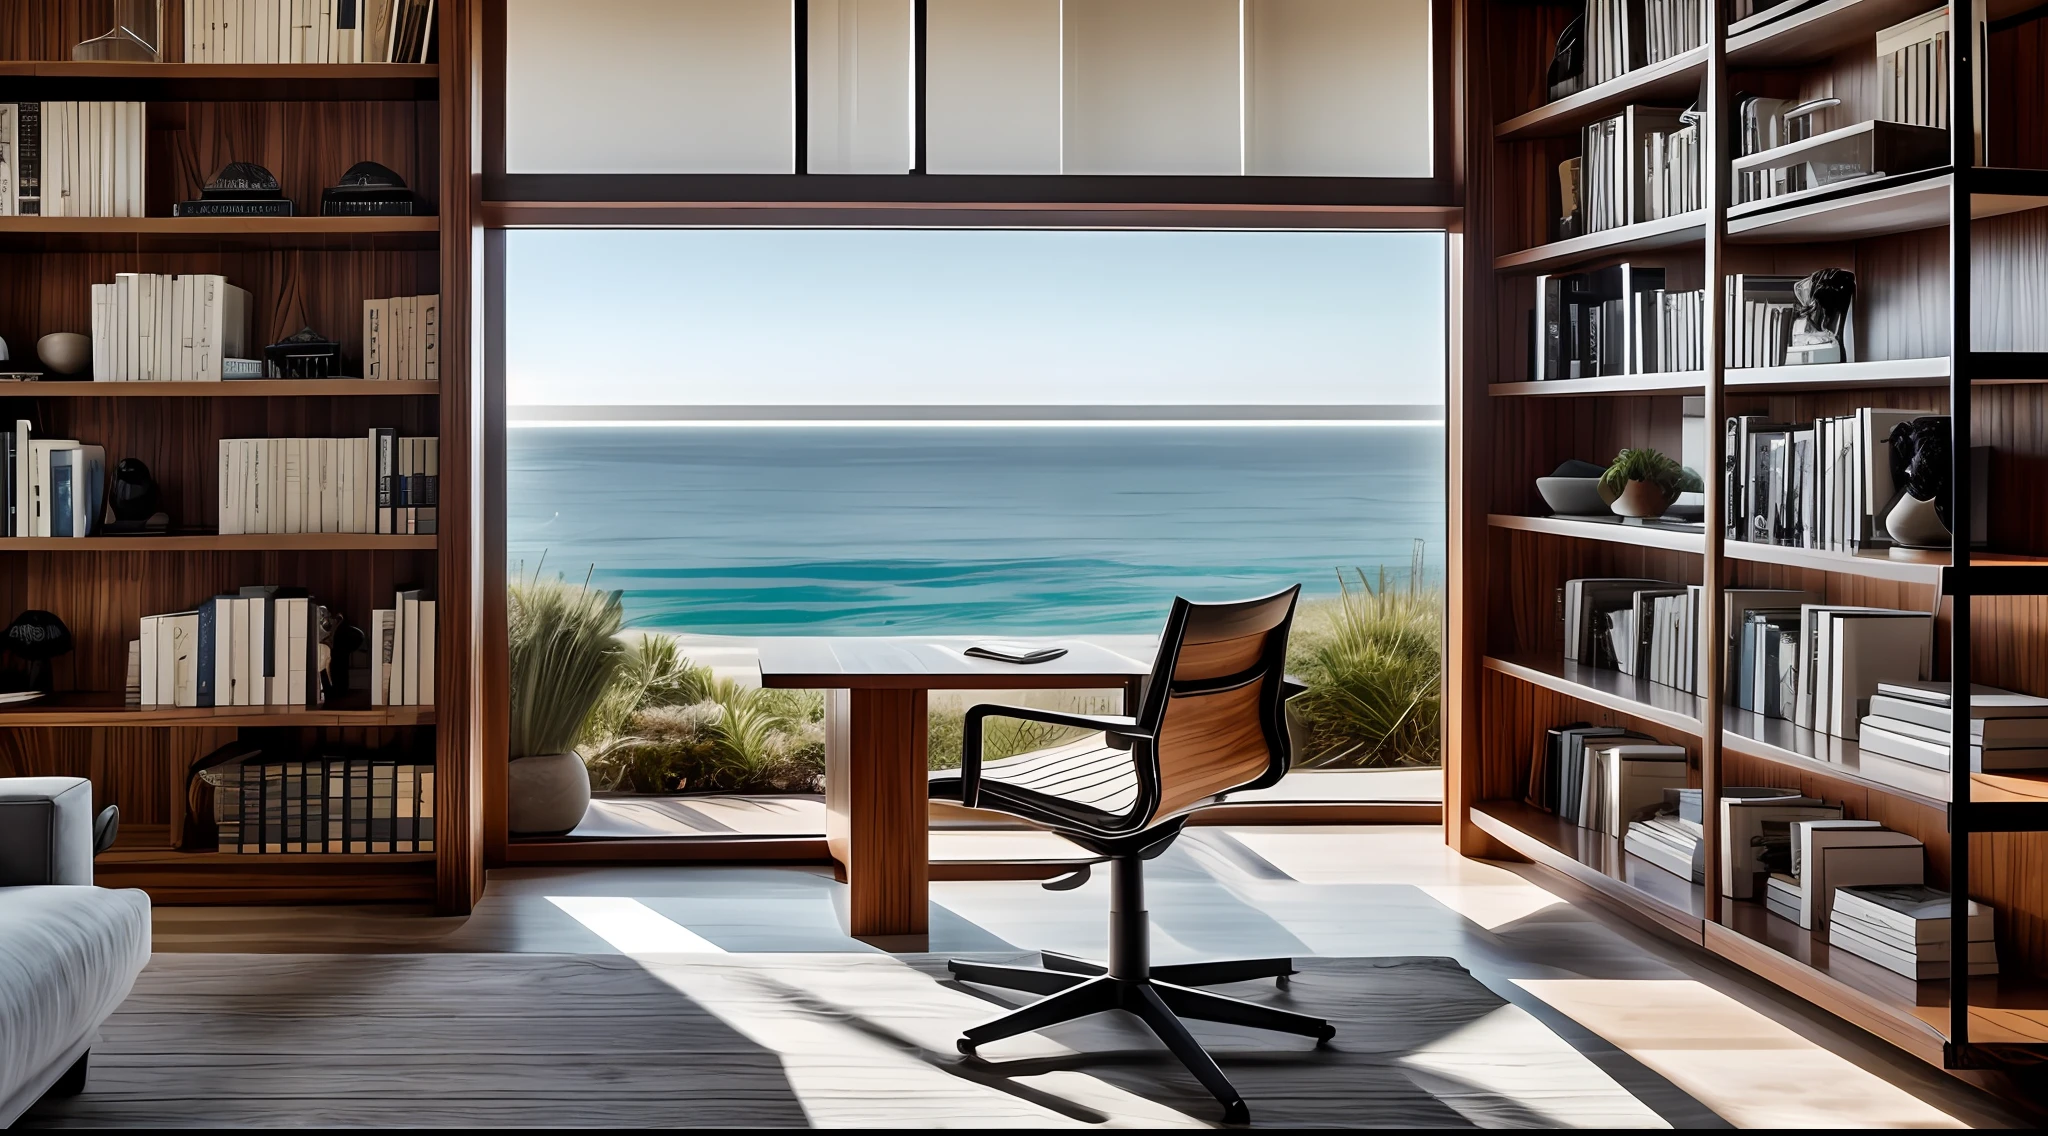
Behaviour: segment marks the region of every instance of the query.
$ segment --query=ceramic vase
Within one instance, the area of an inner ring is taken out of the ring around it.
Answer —
[[[591,785],[587,767],[579,754],[569,753],[514,758],[510,761],[508,784],[508,829],[512,835],[559,835],[571,831],[582,821],[591,800]]]
[[[1625,489],[1611,504],[1611,510],[1617,515],[1634,518],[1651,518],[1663,516],[1669,509],[1675,498],[1663,488],[1652,483],[1640,480],[1630,481]]]

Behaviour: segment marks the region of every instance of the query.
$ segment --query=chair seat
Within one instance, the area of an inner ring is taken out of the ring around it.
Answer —
[[[1053,799],[1069,807],[1078,805],[1097,811],[1107,820],[1127,814],[1137,801],[1139,785],[1131,750],[1110,746],[1104,734],[1096,733],[1066,744],[986,763],[983,767],[982,791],[985,797],[1018,798],[1028,803],[1033,796]],[[957,796],[959,779],[957,771],[942,771],[931,774],[933,796]]]

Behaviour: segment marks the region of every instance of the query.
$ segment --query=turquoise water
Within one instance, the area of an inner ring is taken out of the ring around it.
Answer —
[[[1173,595],[1212,600],[1260,595],[1299,581],[1309,595],[1335,595],[1338,569],[1387,567],[1390,580],[1406,580],[1414,539],[1426,542],[1426,579],[1441,579],[1445,522],[1443,436],[1440,425],[1364,423],[1339,425],[1015,427],[591,426],[512,429],[508,443],[508,543],[511,562],[624,590],[630,621],[641,628],[713,634],[1154,633]]]

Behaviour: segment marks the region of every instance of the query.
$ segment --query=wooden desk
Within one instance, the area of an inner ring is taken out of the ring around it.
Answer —
[[[759,658],[763,687],[825,690],[826,700],[828,846],[849,884],[848,930],[856,937],[919,938],[927,933],[928,880],[927,747],[928,692],[932,690],[1048,689],[1124,689],[1130,707],[1148,666],[1098,646],[1074,640],[1032,640],[1068,648],[1068,655],[1043,664],[1019,665],[969,658],[960,653],[978,639],[933,637],[847,637],[839,638],[773,638],[762,642]]]

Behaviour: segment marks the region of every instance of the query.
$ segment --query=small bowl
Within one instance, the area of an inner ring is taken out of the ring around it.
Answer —
[[[73,375],[85,370],[92,361],[91,340],[83,334],[72,332],[58,332],[43,336],[37,343],[37,356],[52,371],[61,375]]]
[[[1536,479],[1537,488],[1544,501],[1554,514],[1570,516],[1590,516],[1610,514],[1609,506],[1598,491],[1599,477],[1565,477],[1549,476]]]

